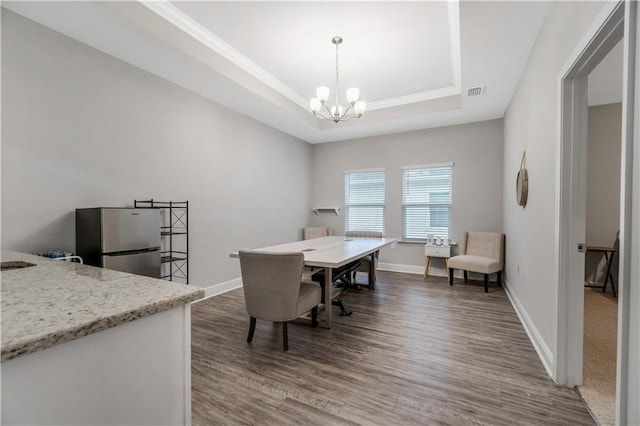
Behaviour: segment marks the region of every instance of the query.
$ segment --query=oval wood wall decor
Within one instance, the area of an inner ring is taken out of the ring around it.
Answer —
[[[526,206],[528,195],[528,174],[527,170],[525,166],[525,151],[522,157],[520,169],[517,175],[516,184],[516,200],[518,205],[522,206]]]

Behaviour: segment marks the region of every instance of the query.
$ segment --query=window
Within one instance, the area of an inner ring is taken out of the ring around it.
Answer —
[[[385,211],[385,172],[382,168],[381,170],[371,170],[363,171],[345,172],[345,231],[378,231],[384,233]]]
[[[402,198],[403,220],[403,240],[425,240],[430,233],[435,237],[449,238],[451,226],[452,182],[452,163],[432,165],[404,167],[402,171]]]

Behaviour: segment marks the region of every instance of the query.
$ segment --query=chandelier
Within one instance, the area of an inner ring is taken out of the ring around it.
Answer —
[[[330,89],[324,86],[318,87],[316,91],[316,97],[310,100],[310,109],[315,115],[326,120],[334,121],[336,123],[340,121],[347,121],[355,117],[360,118],[365,111],[366,107],[366,103],[359,100],[359,88],[350,88],[346,90],[346,95],[349,105],[345,110],[339,103],[339,86],[338,47],[343,41],[340,36],[336,36],[331,40],[336,47],[336,94],[335,105],[330,108],[326,105],[330,93]]]

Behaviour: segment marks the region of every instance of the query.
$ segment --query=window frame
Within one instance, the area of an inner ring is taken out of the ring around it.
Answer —
[[[411,208],[420,208],[424,209],[436,206],[441,206],[448,207],[449,211],[449,223],[447,227],[446,235],[433,232],[434,237],[440,236],[443,238],[452,238],[453,228],[453,180],[454,162],[446,162],[444,163],[436,163],[405,166],[401,166],[401,212],[402,242],[408,242],[423,243],[427,241],[427,236],[418,238],[414,237],[408,237],[407,216],[407,210]],[[448,193],[450,197],[449,203],[444,202],[407,203],[405,199],[405,192],[406,186],[405,182],[407,170],[418,170],[433,169],[436,168],[450,168],[450,178],[448,188]],[[430,215],[438,212],[429,212]]]
[[[372,168],[370,169],[347,170],[343,172],[343,186],[344,192],[343,196],[344,204],[344,227],[345,233],[349,231],[357,231],[361,230],[370,231],[381,231],[383,235],[385,235],[386,229],[386,204],[387,198],[386,194],[387,184],[387,174],[385,168]],[[347,179],[348,175],[363,174],[367,173],[382,173],[383,178],[382,189],[382,193],[383,197],[382,202],[362,204],[360,203],[349,203],[347,197],[350,191],[347,188]],[[381,207],[381,223],[382,229],[349,229],[349,221],[351,209],[353,207]]]

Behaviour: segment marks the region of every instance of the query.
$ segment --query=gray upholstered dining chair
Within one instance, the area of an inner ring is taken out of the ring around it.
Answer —
[[[361,265],[356,272],[366,272],[368,275],[368,288],[372,291],[375,287],[375,270],[377,266],[379,252],[375,252],[360,259]],[[383,236],[382,232],[374,231],[347,231],[345,234],[346,237],[373,238],[382,238]]]
[[[303,230],[303,240],[307,240],[311,239],[324,237],[332,235],[332,231],[330,227],[304,227]]]
[[[312,326],[317,326],[317,316],[318,306],[321,302],[321,289],[319,285],[301,281],[304,258],[303,252],[292,252],[286,253],[245,250],[240,250],[239,254],[246,308],[250,318],[250,325],[247,342],[252,342],[257,319],[282,323],[284,352],[288,350],[288,343],[287,322],[295,319],[311,309],[312,321]]]
[[[465,282],[467,279],[467,271],[482,273],[484,276],[484,292],[488,294],[488,287],[489,275],[493,273],[497,273],[497,283],[501,286],[502,278],[502,272],[504,268],[504,253],[505,235],[501,233],[487,232],[464,232],[461,244],[460,255],[449,258],[448,262],[450,285],[453,285],[454,269],[463,269]]]

